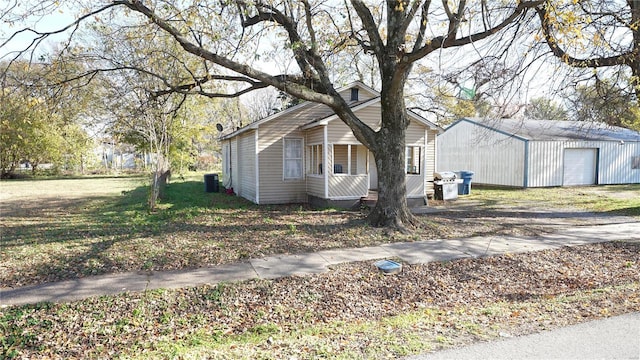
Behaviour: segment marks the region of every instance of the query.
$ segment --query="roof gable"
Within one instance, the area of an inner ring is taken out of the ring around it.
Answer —
[[[229,139],[250,130],[259,128],[262,124],[289,116],[295,116],[300,118],[300,126],[307,129],[339,118],[327,105],[305,101],[304,102],[254,122],[221,137],[221,139]],[[357,88],[362,91],[362,100],[351,101],[346,97],[349,106],[355,111],[380,101],[380,93],[370,87],[359,81],[355,81],[337,90],[344,98],[349,90],[353,88]],[[432,129],[440,130],[441,128],[412,111],[408,110],[408,114],[410,118]]]
[[[603,123],[595,122],[573,121],[547,120],[505,119],[477,119],[463,118],[450,125],[445,131],[449,130],[462,121],[464,121],[511,136],[527,140],[571,140],[594,141],[640,141],[640,132],[620,127],[612,126]]]
[[[221,139],[229,139],[250,130],[259,128],[259,125],[301,112],[307,112],[316,114],[311,119],[303,117],[301,117],[301,126],[312,120],[323,118],[330,116],[335,113],[329,107],[323,104],[306,101],[304,101],[299,104],[276,113],[254,122],[232,132],[226,135],[221,136]],[[358,88],[364,92],[365,97],[372,98],[379,97],[380,95],[377,91],[359,81],[356,81],[338,89],[337,90],[338,93],[344,93],[352,88]],[[352,106],[367,101],[350,101]]]

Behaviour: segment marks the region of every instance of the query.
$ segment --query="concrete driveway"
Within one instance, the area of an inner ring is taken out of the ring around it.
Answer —
[[[468,359],[581,359],[640,359],[640,312],[623,315],[584,323],[531,335],[514,338],[507,338],[501,341],[480,343],[465,347],[406,358],[413,360]]]

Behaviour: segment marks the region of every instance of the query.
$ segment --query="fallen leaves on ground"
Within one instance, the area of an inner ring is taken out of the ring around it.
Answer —
[[[342,356],[380,358],[398,356],[424,349],[425,344],[434,348],[498,336],[513,336],[602,317],[640,310],[640,242],[612,242],[517,254],[416,265],[404,264],[402,273],[390,276],[383,275],[368,262],[343,264],[324,274],[268,280],[255,280],[173,290],[153,290],[141,293],[99,297],[66,304],[41,304],[0,309],[3,355],[24,358],[73,358],[130,356],[148,353],[150,357],[185,356],[193,351],[201,357],[288,357],[309,358]]]
[[[541,213],[536,220],[531,214],[483,209],[472,211],[456,211],[422,215],[418,216],[419,226],[410,234],[390,233],[386,230],[369,226],[363,213],[355,211],[329,210],[316,210],[300,205],[261,207],[241,203],[229,208],[198,209],[190,216],[172,215],[171,211],[150,215],[130,210],[131,214],[121,214],[108,208],[97,215],[85,209],[82,201],[47,207],[19,216],[0,218],[3,234],[0,262],[0,287],[16,287],[79,278],[101,274],[145,270],[169,270],[204,267],[273,255],[311,252],[328,249],[363,247],[395,242],[491,235],[537,235],[567,225],[563,222],[551,221]],[[583,218],[584,223],[593,223],[593,218]]]

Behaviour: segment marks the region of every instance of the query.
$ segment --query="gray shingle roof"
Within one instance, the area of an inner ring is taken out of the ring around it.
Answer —
[[[513,135],[530,140],[576,140],[609,141],[640,141],[640,132],[624,128],[612,126],[603,123],[576,121],[540,120],[506,119],[480,119],[474,118],[465,120],[508,134]]]

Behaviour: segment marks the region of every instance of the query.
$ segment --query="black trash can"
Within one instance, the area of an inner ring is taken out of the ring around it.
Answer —
[[[205,188],[205,192],[211,193],[212,192],[219,192],[219,181],[218,174],[205,174],[204,176]]]
[[[461,184],[458,184],[458,194],[461,195],[469,195],[471,190],[471,181],[474,174],[474,172],[472,171],[459,171],[462,182]]]

